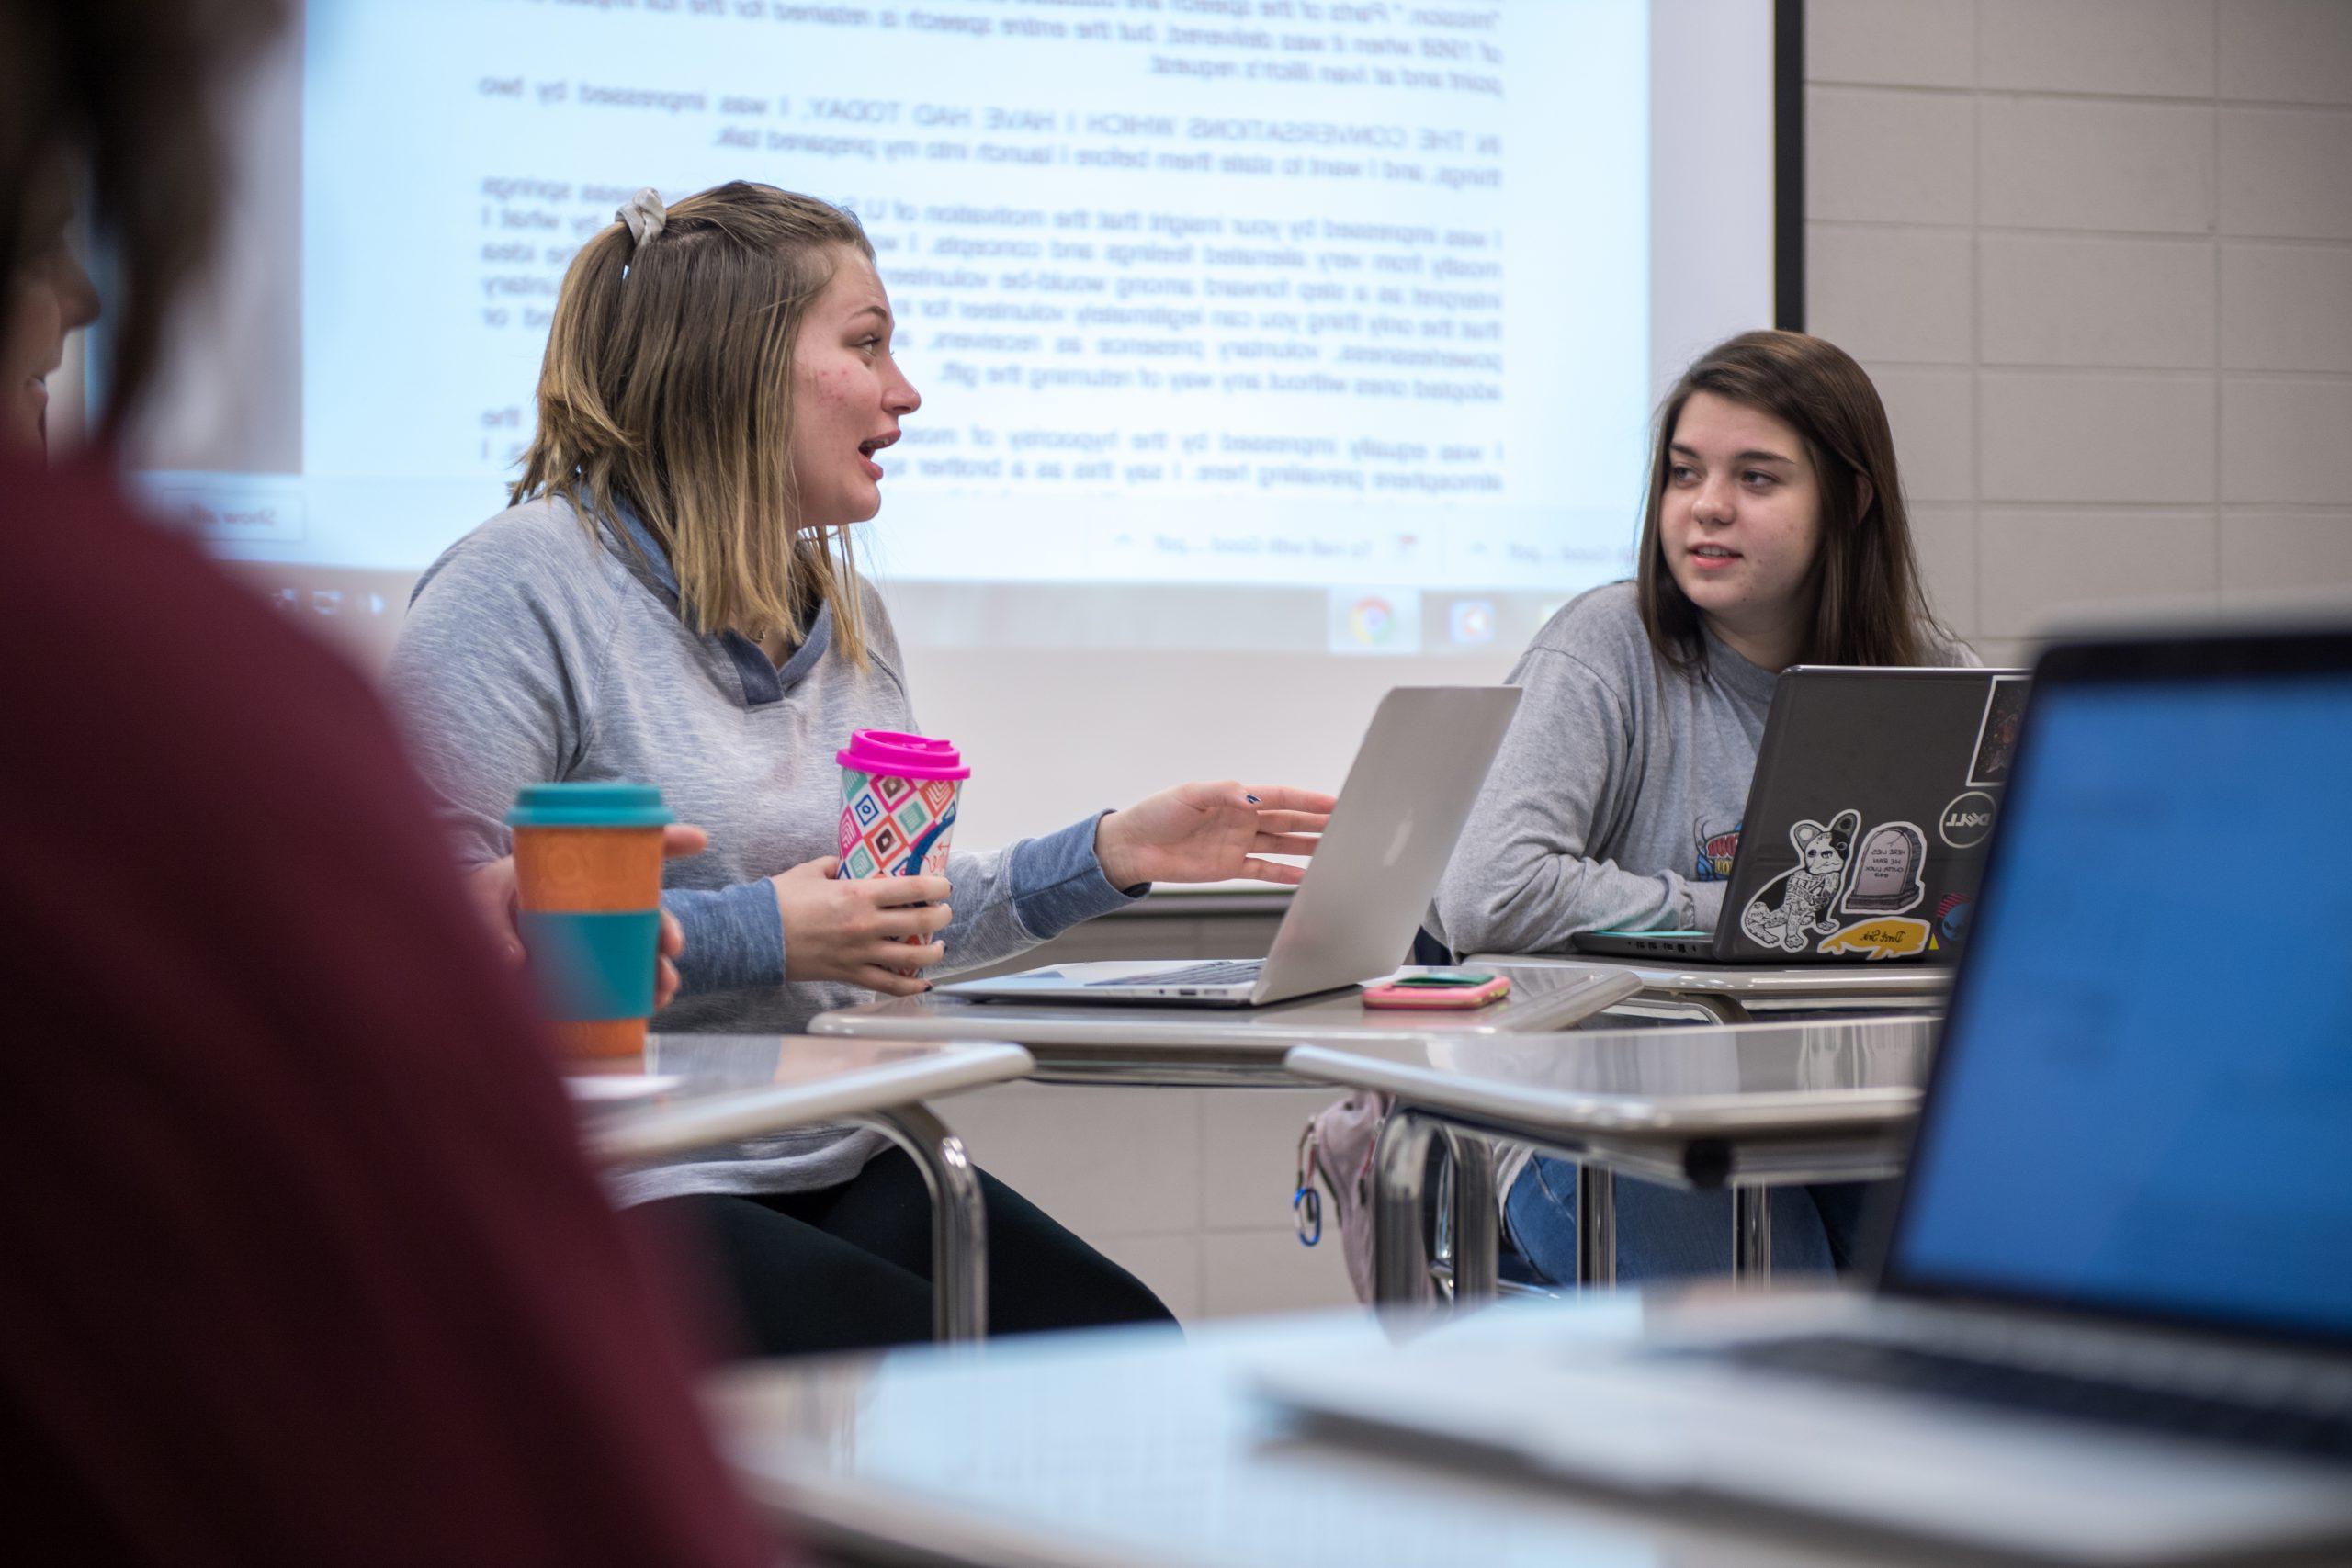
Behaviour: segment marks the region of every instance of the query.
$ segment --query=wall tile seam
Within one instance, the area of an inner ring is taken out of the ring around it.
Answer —
[[[2333,250],[2352,252],[2352,236],[2337,238],[2319,238],[2301,236],[2247,234],[2222,232],[2213,236],[2226,251],[2232,247],[2269,246],[2290,249]]]
[[[2352,99],[2217,97],[2215,101],[2221,107],[2292,110],[2302,109],[2352,109]]]
[[[2053,499],[2048,501],[2005,499],[1980,502],[1976,504],[1980,522],[1990,516],[2012,517],[2054,513],[2076,514],[2086,519],[2150,514],[2176,514],[2182,517],[2204,517],[2215,515],[2218,504],[2212,501],[2089,502]],[[2269,510],[2256,503],[2232,502],[2238,510]],[[2312,510],[2330,510],[2323,506]]]
[[[2225,397],[2218,387],[2222,366],[2225,305],[2222,258],[2222,175],[2225,159],[2223,117],[2220,112],[2220,77],[2224,41],[2221,6],[2215,4],[2211,12],[2211,32],[2215,66],[2217,109],[2210,134],[2213,177],[2210,192],[2211,201],[2211,299],[2212,329],[2209,341],[2210,363],[2217,380],[2212,416],[2211,495],[2215,505],[2215,531],[2211,558],[2211,579],[2217,592],[2227,575],[2226,550],[2219,507],[2227,488],[2223,477],[2226,461]]]
[[[1808,79],[1804,85],[1806,88],[1824,87],[1839,91],[1856,91],[1946,99],[1973,98],[1979,93],[1977,88],[1838,79]]]
[[[1295,1224],[1285,1218],[1280,1221],[1250,1225],[1216,1224],[1205,1224],[1199,1234],[1205,1235],[1230,1236],[1263,1236],[1273,1235],[1295,1237]],[[1325,1241],[1315,1247],[1300,1247],[1301,1252],[1319,1254],[1324,1247],[1332,1245],[1337,1236],[1327,1228]]]
[[[2092,90],[1978,88],[1979,97],[2020,100],[2141,104],[2236,111],[2352,115],[2352,103],[2289,101],[2174,95],[2140,95],[2104,93]]]
[[[2211,111],[2226,107],[2209,96],[2112,93],[2088,89],[1981,87],[1975,91],[1980,100],[2013,105],[2066,105],[2167,107]]]
[[[1200,1226],[1191,1226],[1170,1229],[1134,1229],[1091,1224],[1083,1228],[1083,1238],[1093,1244],[1125,1241],[1196,1241],[1210,1232]]]
[[[2248,113],[2290,116],[2298,115],[2340,118],[2352,118],[2352,103],[2312,103],[2217,98],[2211,101],[2216,109]]]
[[[1971,236],[1976,232],[1976,225],[1962,222],[1949,223],[1905,220],[1831,219],[1808,217],[1804,221],[1808,229],[1815,228],[1861,234],[1905,234],[1950,238]]]
[[[2043,360],[1982,362],[1973,368],[2004,376],[2034,376],[2047,378],[2064,376],[2165,380],[2212,377],[2211,367],[2194,365],[2052,359]],[[1899,364],[1903,362],[1880,356],[1885,363]]]
[[[1983,213],[1985,184],[1984,176],[1985,118],[1978,106],[1983,72],[1984,17],[1982,5],[1971,3],[1969,13],[1972,89],[1968,158],[1972,232],[1969,243],[1970,286],[1966,300],[1972,367],[1966,393],[1969,409],[1968,449],[1965,466],[1967,501],[1971,508],[1968,530],[1972,570],[1971,630],[1980,635],[1989,629],[1986,584],[1988,568],[1981,510],[1984,493],[1985,393],[1982,376],[1974,371],[1972,363],[1982,355],[1984,339]]]
[[[2211,367],[2151,365],[2105,362],[1911,359],[1897,354],[1875,351],[1855,355],[1866,366],[1903,371],[1980,372],[2053,378],[2062,376],[2169,380],[2209,379],[2217,374]],[[2293,371],[2256,367],[2235,367],[2219,373],[2244,378],[2302,377],[2316,381],[2352,379],[2352,371]]]
[[[2211,96],[2118,93],[2089,89],[1958,86],[1841,78],[1806,78],[1805,87],[1941,99],[1968,98],[2026,102],[2146,105],[2223,110],[2352,116],[2352,101],[2224,98]]]
[[[2352,384],[2352,370],[2335,371],[2278,368],[2275,369],[2254,367],[2225,367],[2216,374],[2224,385],[2255,383],[2270,384],[2286,383],[2321,386]]]
[[[1853,355],[1865,370],[1875,365],[1883,365],[1891,369],[1975,369],[1975,360],[1904,360],[1896,355],[1879,355],[1871,352],[1870,355]]]
[[[1167,1230],[1115,1228],[1100,1225],[1088,1226],[1084,1235],[1091,1240],[1106,1241],[1134,1240],[1138,1241],[1197,1240],[1208,1236],[1295,1236],[1295,1227],[1287,1223],[1250,1226],[1229,1225],[1203,1225],[1198,1227]],[[1327,1228],[1326,1246],[1335,1238]],[[1302,1247],[1302,1251],[1319,1250]]]
[[[2026,362],[1981,360],[1968,367],[1981,371],[2007,375],[2025,375],[2045,379],[2065,377],[2105,379],[2155,380],[2187,382],[2213,380],[2217,373],[2210,367],[2143,366],[2124,364]]]
[[[1947,235],[1979,234],[2008,238],[2070,239],[2164,243],[2222,242],[2228,244],[2352,250],[2352,236],[2328,237],[2214,230],[2159,229],[2129,230],[1988,223],[1951,223],[1905,219],[1808,218],[1804,220],[1807,226],[1844,231],[1928,233]]]

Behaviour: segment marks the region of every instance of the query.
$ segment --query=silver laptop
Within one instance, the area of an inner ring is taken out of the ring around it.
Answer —
[[[2352,1561],[2352,836],[2342,829],[2352,772],[2352,632],[2064,646],[2043,659],[1923,1110],[1917,1144],[1874,1291],[1679,1303],[1628,1336],[1575,1341],[1558,1320],[1474,1319],[1393,1357],[1264,1371],[1278,1396],[1345,1427],[1434,1439],[1580,1481],[1653,1495],[1726,1497],[2043,1558],[2134,1564],[2291,1549]],[[2287,903],[2233,906],[2215,893],[2268,874]]]
[[[1394,689],[1380,702],[1327,827],[1264,960],[1135,961],[1069,964],[937,987],[943,993],[966,997],[1097,1003],[1125,1001],[1237,1007],[1262,1005],[1363,982],[1398,968],[1510,724],[1521,693],[1510,686]]]

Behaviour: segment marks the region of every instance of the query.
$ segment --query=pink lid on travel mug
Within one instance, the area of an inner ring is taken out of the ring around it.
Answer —
[[[872,729],[855,730],[848,746],[835,754],[838,764],[866,774],[933,781],[960,781],[971,775],[954,743],[903,732]]]
[[[886,730],[858,730],[836,757],[842,769],[842,802],[839,838],[842,878],[944,874],[960,790],[970,773],[951,741]]]

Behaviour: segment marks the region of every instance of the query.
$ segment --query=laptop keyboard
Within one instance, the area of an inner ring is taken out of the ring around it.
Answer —
[[[1724,1347],[1721,1353],[1745,1366],[1935,1396],[2017,1412],[2105,1423],[2339,1462],[2352,1462],[2352,1409],[2317,1410],[2101,1381],[2046,1369],[2023,1367],[1867,1339],[1822,1337],[1755,1341]]]
[[[1255,984],[1262,967],[1261,961],[1216,961],[1174,969],[1087,982],[1088,986],[1100,987],[1182,985],[1217,986]]]

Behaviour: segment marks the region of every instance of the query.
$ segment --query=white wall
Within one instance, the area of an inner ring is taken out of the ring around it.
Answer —
[[[2277,592],[2352,586],[2352,4],[2345,0],[1808,0],[1806,49],[1808,327],[1850,349],[1871,372],[1889,405],[1930,582],[1939,610],[1991,658],[2018,657],[2031,630],[2070,604],[2149,597],[2212,607]]]

